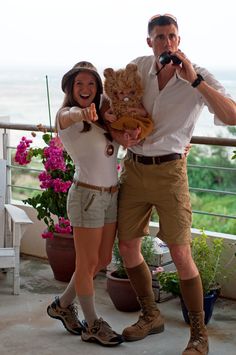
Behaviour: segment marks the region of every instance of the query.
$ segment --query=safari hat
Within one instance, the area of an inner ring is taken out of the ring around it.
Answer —
[[[66,73],[64,75],[62,79],[61,85],[63,92],[65,92],[68,81],[73,76],[79,73],[80,72],[84,72],[86,71],[91,73],[96,77],[98,86],[98,90],[100,93],[100,95],[103,91],[103,88],[102,81],[99,74],[98,73],[96,68],[89,62],[85,61],[81,61],[76,64]]]

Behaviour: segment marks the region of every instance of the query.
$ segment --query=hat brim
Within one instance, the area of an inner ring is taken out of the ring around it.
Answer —
[[[81,72],[89,72],[93,74],[96,77],[98,85],[98,89],[100,92],[101,95],[103,92],[103,88],[102,81],[98,72],[92,69],[88,68],[81,67],[79,68],[73,68],[70,70],[65,74],[64,75],[62,79],[61,85],[63,92],[66,92],[66,87],[69,80],[73,76]]]

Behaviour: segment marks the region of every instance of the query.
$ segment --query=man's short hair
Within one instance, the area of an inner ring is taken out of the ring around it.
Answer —
[[[173,16],[169,14],[166,14],[162,15],[155,15],[152,17],[150,19],[148,23],[148,34],[149,36],[151,32],[155,26],[164,26],[173,24],[178,30],[178,28],[177,19]]]

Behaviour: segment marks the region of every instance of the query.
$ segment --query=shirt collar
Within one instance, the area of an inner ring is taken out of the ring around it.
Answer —
[[[157,70],[155,57],[153,56],[152,64],[149,71],[149,75],[152,75],[156,76]]]

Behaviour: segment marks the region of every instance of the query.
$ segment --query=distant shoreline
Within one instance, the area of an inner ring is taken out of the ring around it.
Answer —
[[[52,124],[54,124],[54,119],[57,111],[61,105],[63,98],[63,93],[61,89],[61,78],[66,68],[46,68],[42,67],[28,68],[22,68],[22,66],[20,71],[15,67],[8,70],[0,71],[0,116],[9,116],[11,121],[16,123],[37,124],[49,125],[49,118],[45,76],[47,73],[49,82],[50,105]],[[213,122],[213,117],[205,108],[198,121],[195,129],[193,135],[212,136],[214,131],[214,136],[221,135],[228,138],[230,135],[226,127],[219,126],[215,126]],[[211,71],[222,84],[235,100],[236,95],[236,70],[231,70],[219,68]]]

